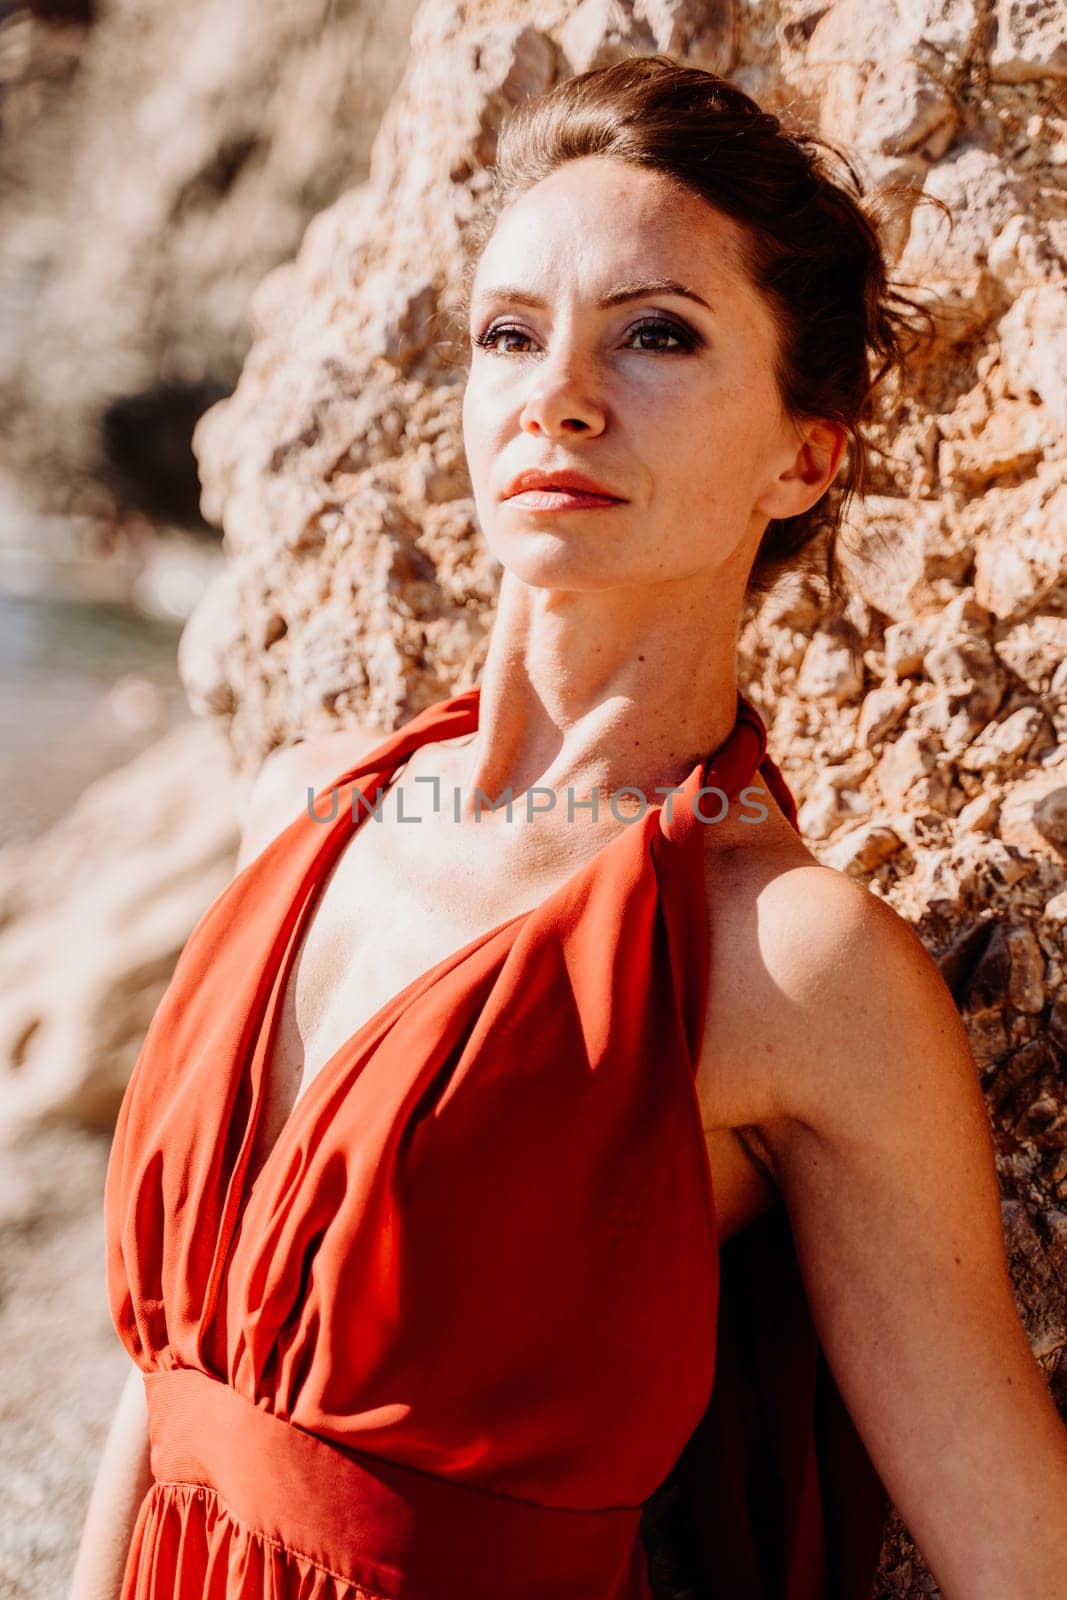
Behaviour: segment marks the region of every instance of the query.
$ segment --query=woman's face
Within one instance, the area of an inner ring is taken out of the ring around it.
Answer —
[[[463,408],[464,441],[480,522],[491,552],[528,584],[587,589],[670,580],[731,568],[743,585],[768,518],[793,515],[815,502],[836,469],[835,430],[817,430],[812,446],[782,413],[773,370],[776,336],[768,307],[740,266],[741,227],[671,179],[603,156],[569,161],[504,209],[479,261],[471,292],[471,361]],[[557,492],[510,494],[517,475],[529,471],[582,473],[617,498],[605,504]]]

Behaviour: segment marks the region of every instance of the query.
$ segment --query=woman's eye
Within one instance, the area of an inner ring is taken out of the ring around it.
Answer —
[[[638,347],[646,350],[657,348],[665,353],[678,349],[693,349],[694,339],[680,326],[661,318],[646,318],[629,330],[630,336],[651,337],[657,339],[672,338],[676,343],[672,346],[659,345],[655,348],[645,343]]]
[[[692,350],[697,341],[683,326],[659,317],[649,317],[632,326],[625,337],[629,340],[637,337],[642,341],[636,348],[653,353],[672,353],[679,350]],[[530,341],[531,336],[515,324],[493,324],[483,334],[474,336],[473,342],[480,348],[499,354],[522,354],[527,353],[511,344],[502,348],[501,341],[508,340]],[[666,344],[665,340],[673,340],[674,344]],[[660,341],[656,343],[644,342],[647,340]]]
[[[497,324],[492,326],[482,334],[474,337],[474,343],[480,348],[496,352],[499,350],[498,341],[502,338],[510,338],[529,339],[530,336],[514,325],[502,324]]]

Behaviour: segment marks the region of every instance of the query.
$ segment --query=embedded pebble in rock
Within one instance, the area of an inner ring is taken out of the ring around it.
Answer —
[[[956,818],[956,825],[959,830],[991,832],[996,824],[1000,803],[996,795],[989,793],[978,795],[961,808]]]
[[[1067,784],[1049,791],[1036,802],[1033,808],[1032,817],[1034,825],[1045,839],[1057,849],[1067,854]]]
[[[854,875],[871,873],[903,848],[903,841],[891,826],[871,820],[855,828],[836,839],[823,856],[825,864]]]
[[[880,745],[891,731],[898,726],[910,703],[911,693],[907,685],[891,684],[870,691],[863,700],[857,727],[857,743],[869,748]]]
[[[863,685],[863,669],[855,644],[847,639],[819,633],[812,641],[804,657],[797,681],[797,691],[804,695],[829,696],[839,705],[851,700],[861,693]]]
[[[935,618],[925,618],[907,622],[893,623],[885,627],[883,641],[887,667],[900,678],[920,673],[928,650],[932,648],[937,629]]]

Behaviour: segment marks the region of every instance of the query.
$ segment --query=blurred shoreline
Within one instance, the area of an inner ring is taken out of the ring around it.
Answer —
[[[69,554],[49,556],[46,540],[5,545],[0,556],[0,750],[5,778],[0,805],[0,843],[37,836],[68,811],[88,783],[126,762],[192,715],[178,674],[177,649],[184,622],[223,560],[220,548],[192,538],[146,538],[132,562],[128,546],[112,559],[74,553],[69,528],[55,531],[66,540]]]

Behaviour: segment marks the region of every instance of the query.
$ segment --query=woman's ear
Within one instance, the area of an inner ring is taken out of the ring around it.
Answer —
[[[754,508],[772,519],[781,520],[801,514],[817,502],[836,477],[847,443],[847,434],[843,425],[819,419],[799,427],[795,454],[787,466],[761,494]]]

